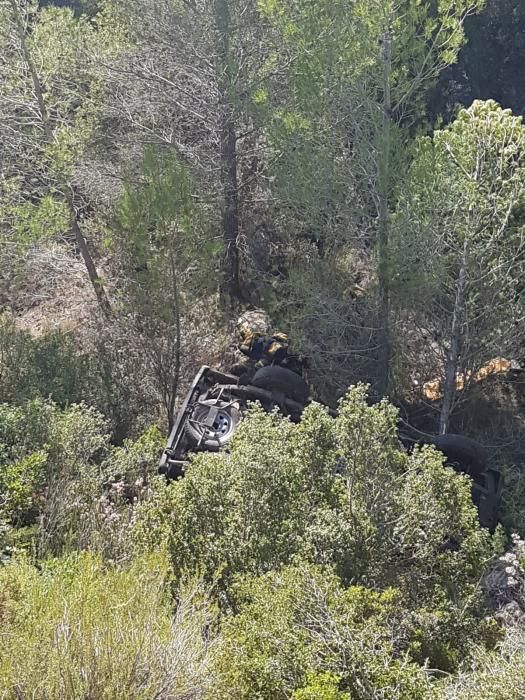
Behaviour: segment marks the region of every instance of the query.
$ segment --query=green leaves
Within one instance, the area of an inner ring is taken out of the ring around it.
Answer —
[[[120,698],[124,700],[146,700],[165,695],[184,697],[196,691],[202,696],[207,685],[204,669],[209,634],[205,643],[202,631],[213,623],[214,616],[204,591],[195,583],[182,595],[175,620],[167,593],[167,574],[165,558],[161,554],[149,553],[127,567],[109,566],[93,554],[81,553],[59,560],[51,560],[38,569],[22,562],[12,563],[0,569],[0,616],[3,632],[0,641],[0,693],[9,698],[14,688],[25,695],[39,695],[43,697],[80,697],[92,694],[99,698]]]
[[[102,458],[108,446],[105,422],[97,412],[84,406],[73,406],[62,412],[53,403],[36,400],[18,406],[0,405],[0,520],[12,528],[27,528],[34,525],[40,518],[40,527],[51,512],[54,498],[49,488],[54,481],[63,501],[72,498],[80,475],[88,476],[98,470],[92,466],[93,460]],[[60,538],[65,538],[74,510],[71,506],[64,510],[53,524],[60,532]],[[17,530],[7,532],[6,543],[18,543]],[[35,541],[23,542],[24,548],[34,547]],[[0,548],[0,555],[4,545],[2,541]],[[45,539],[41,530],[40,536]]]
[[[394,228],[401,234],[397,244],[400,281],[399,294],[409,296],[411,305],[431,310],[434,301],[452,314],[461,257],[466,246],[467,295],[462,305],[472,324],[469,331],[471,362],[475,365],[474,355],[482,349],[484,360],[505,354],[505,342],[510,347],[514,341],[512,335],[494,345],[488,345],[488,334],[496,327],[504,328],[513,317],[519,317],[519,302],[515,290],[525,246],[521,224],[516,225],[513,215],[522,206],[525,181],[525,130],[520,119],[490,100],[485,102],[475,101],[470,109],[461,111],[449,127],[435,133],[433,139],[423,139],[417,144],[407,192],[402,194]],[[475,349],[472,343],[479,343],[479,348]],[[499,293],[506,301],[501,303]]]
[[[192,184],[188,170],[174,154],[148,147],[144,154],[139,182],[128,183],[117,207],[116,220],[110,243],[125,263],[128,289],[133,296],[133,311],[146,311],[152,323],[161,317],[172,324],[175,305],[183,314],[185,300],[189,294],[201,295],[214,287],[214,277],[210,275],[221,249],[218,241],[213,239],[210,229],[202,219],[200,210],[194,206]],[[166,298],[172,299],[167,306]]]
[[[94,110],[91,89],[95,85],[88,49],[95,41],[94,27],[85,18],[75,19],[71,10],[52,7],[42,9],[35,3],[2,0],[0,7],[6,22],[0,22],[0,43],[4,46],[0,63],[0,132],[5,150],[2,168],[0,207],[0,236],[11,245],[24,249],[37,242],[62,236],[70,230],[75,212],[68,200],[76,167],[90,137]]]
[[[347,693],[339,692],[340,677],[332,673],[327,672],[325,673],[308,673],[305,687],[294,691],[293,700],[350,700],[351,696]]]
[[[401,650],[403,632],[399,608],[399,593],[391,589],[380,593],[356,585],[345,589],[329,569],[304,564],[300,562],[246,582],[238,587],[235,602],[237,614],[226,619],[223,624],[224,640],[220,647],[215,667],[216,677],[215,697],[222,699],[234,697],[244,700],[291,697],[295,700],[371,700],[380,696],[401,700],[420,700],[434,697],[431,682],[423,670],[406,658]]]
[[[396,412],[386,403],[368,407],[362,387],[350,391],[336,420],[330,418],[320,406],[307,407],[302,422],[297,425],[254,409],[241,425],[228,454],[195,456],[184,480],[170,489],[168,498],[173,508],[172,552],[175,570],[202,570],[211,581],[219,575],[221,586],[227,588],[238,575],[258,575],[299,558],[318,564],[331,565],[344,582],[357,581],[398,586],[406,596],[418,586],[418,606],[433,601],[438,590],[455,604],[465,604],[490,553],[487,533],[480,530],[470,496],[468,480],[444,469],[437,453],[428,450],[409,458],[398,447],[396,436]],[[442,550],[448,540],[455,542],[455,551]]]
[[[139,187],[127,187],[120,206],[120,217],[124,226],[130,229],[150,228],[155,227],[162,234],[166,235],[168,227],[173,224],[177,224],[180,228],[182,233],[187,233],[191,220],[191,192],[189,175],[187,171],[173,155],[156,153],[154,149],[150,148],[145,151],[143,162],[142,181]]]
[[[38,451],[27,456],[16,462],[9,464],[0,465],[0,520],[6,520],[15,526],[20,526],[31,520],[34,515],[31,511],[35,509],[38,493],[45,481],[45,469],[47,462],[47,455],[45,451]]]
[[[15,235],[15,242],[21,254],[30,246],[43,239],[54,238],[67,232],[70,224],[68,211],[66,205],[51,194],[45,194],[38,203],[24,201],[19,204],[4,208],[2,215],[12,221],[12,230]]]

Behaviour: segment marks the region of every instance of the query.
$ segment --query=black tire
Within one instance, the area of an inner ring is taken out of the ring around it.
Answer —
[[[481,525],[486,528],[493,534],[498,524],[501,498],[501,490],[503,485],[501,473],[492,470],[488,470],[485,476],[483,488],[474,483],[472,489],[473,499],[478,509],[478,516]]]
[[[254,386],[269,391],[277,391],[281,392],[287,397],[304,405],[308,402],[309,393],[308,386],[302,377],[288,369],[274,365],[259,368],[250,383]]]
[[[233,436],[242,417],[238,405],[215,399],[209,399],[197,403],[184,426],[184,431],[188,440],[192,445],[202,447],[212,451],[216,451],[228,444]],[[214,425],[210,427],[205,426],[203,422],[211,406],[219,409]]]
[[[450,434],[436,436],[429,441],[446,456],[447,462],[459,464],[462,471],[473,474],[478,474],[486,470],[488,465],[488,456],[483,446],[475,440],[462,435]]]

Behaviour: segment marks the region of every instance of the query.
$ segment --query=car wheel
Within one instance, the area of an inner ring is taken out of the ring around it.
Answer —
[[[289,398],[303,404],[307,404],[309,393],[308,386],[302,377],[288,369],[278,366],[268,366],[258,369],[250,383],[254,386],[260,388],[270,391],[279,391]]]
[[[226,445],[231,439],[241,419],[241,414],[238,403],[229,403],[215,399],[208,399],[197,403],[186,421],[184,428],[185,433],[191,444],[213,450],[217,450]]]
[[[430,442],[439,450],[443,453],[451,465],[458,464],[461,471],[472,474],[479,474],[487,469],[488,457],[486,452],[482,445],[476,441],[463,435],[448,434],[433,437]]]
[[[478,516],[481,525],[493,533],[498,525],[500,503],[501,499],[501,474],[493,470],[489,470],[484,476],[484,486],[480,487],[478,484],[474,483],[472,488],[473,498],[478,510]]]

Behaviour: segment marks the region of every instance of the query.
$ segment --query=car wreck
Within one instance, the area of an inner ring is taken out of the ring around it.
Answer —
[[[278,410],[293,421],[299,421],[305,407],[310,403],[308,386],[300,374],[282,366],[270,365],[258,368],[248,379],[204,366],[197,372],[181,406],[160,461],[158,471],[170,480],[182,477],[190,455],[201,451],[216,452],[227,448],[250,403],[256,401],[267,411]],[[498,470],[490,468],[488,455],[483,447],[476,441],[463,435],[447,434],[416,440],[400,432],[400,441],[406,450],[411,450],[416,444],[432,444],[445,455],[447,465],[459,472],[467,474],[472,480],[472,498],[477,507],[480,524],[493,532],[498,522],[498,512],[503,483],[502,475]],[[328,408],[330,415],[336,416],[338,412]]]

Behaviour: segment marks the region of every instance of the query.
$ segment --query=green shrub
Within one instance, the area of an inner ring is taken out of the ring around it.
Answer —
[[[108,478],[120,480],[130,484],[135,483],[137,479],[147,480],[152,473],[159,459],[165,444],[165,437],[155,425],[148,429],[136,440],[125,440],[123,446],[113,449],[103,466]]]
[[[62,406],[84,400],[91,393],[87,391],[92,373],[92,363],[88,356],[80,355],[72,337],[59,331],[55,331],[37,338],[32,337],[28,332],[19,330],[10,321],[0,317],[0,395],[4,401],[20,403],[35,398],[50,399]]]
[[[212,579],[220,571],[225,582],[242,573],[258,575],[290,562],[297,554],[315,563],[334,565],[342,581],[401,587],[410,592],[416,585],[419,603],[433,600],[435,587],[446,589],[456,603],[470,595],[491,553],[489,534],[478,526],[468,480],[443,467],[441,455],[429,448],[408,457],[400,448],[396,435],[396,412],[387,402],[368,407],[362,386],[352,390],[342,404],[339,418],[331,419],[320,405],[307,407],[300,425],[255,408],[240,426],[228,454],[205,454],[194,457],[184,480],[174,486],[168,498],[172,503],[172,549],[174,563],[190,570],[201,567]]]
[[[0,504],[0,513],[15,526],[26,525],[33,521],[36,511],[36,501],[39,492],[43,486],[45,478],[44,471],[47,459],[47,455],[43,450],[27,456],[16,462],[2,466],[0,473],[0,492],[2,500]]]
[[[151,428],[135,441],[127,440],[122,447],[109,448],[105,421],[94,411],[79,407],[73,407],[61,415],[53,432],[53,449],[50,453],[50,462],[55,465],[50,474],[40,533],[40,554],[59,554],[77,549],[87,549],[99,552],[108,560],[119,561],[129,559],[134,548],[133,530],[136,519],[136,507],[152,496],[157,480],[150,477],[155,472],[162,441],[160,433],[156,427]],[[75,435],[80,433],[83,437],[75,442]]]
[[[48,450],[49,454],[50,468],[63,475],[74,475],[83,470],[90,469],[92,465],[99,465],[109,452],[110,437],[108,423],[102,414],[94,408],[83,404],[73,405],[62,411],[55,411],[50,433]]]
[[[501,468],[504,480],[504,485],[502,494],[501,513],[501,518],[502,522],[508,531],[516,532],[525,537],[525,476],[521,464],[516,464],[504,464]]]
[[[89,355],[82,350],[73,334],[54,331],[36,338],[26,331],[20,330],[6,318],[0,316],[0,400],[22,405],[33,399],[50,400],[62,408],[83,402],[93,406],[109,418],[114,438],[119,442],[130,433],[139,416],[150,421],[151,407],[144,407],[140,392],[135,387],[127,362],[123,362],[122,349],[112,345],[111,328],[105,330],[107,337],[100,335],[95,338],[96,349]]]
[[[148,498],[138,505],[136,509],[132,535],[134,550],[139,553],[144,553],[163,545],[169,546],[172,536],[172,531],[177,510],[178,492],[177,485],[173,483],[166,483],[165,477],[156,477],[152,482],[152,489]]]
[[[233,698],[240,700],[283,700],[292,697],[296,700],[324,698],[328,700],[374,700],[378,698],[422,700],[435,697],[431,680],[425,671],[407,659],[403,651],[405,631],[399,593],[391,589],[380,593],[361,587],[351,587],[345,590],[332,572],[315,566],[300,564],[264,575],[236,587],[235,606],[237,614],[227,619],[222,626],[223,641],[216,662],[215,671],[217,678],[212,697],[222,700]]]
[[[302,688],[293,692],[292,700],[351,700],[351,696],[347,693],[339,692],[340,678],[334,674],[326,673],[311,673],[307,675],[307,684]]]
[[[225,608],[232,607],[231,586],[239,576],[259,576],[293,562],[298,557],[313,564],[332,566],[344,585],[357,583],[378,591],[394,586],[399,592],[406,619],[407,651],[414,660],[452,671],[467,652],[472,640],[486,635],[481,620],[485,613],[479,582],[494,550],[488,532],[479,527],[468,478],[443,467],[441,455],[429,447],[408,456],[401,449],[396,436],[396,411],[387,402],[368,406],[363,386],[351,390],[342,404],[338,419],[332,419],[318,404],[307,407],[300,425],[255,408],[240,426],[228,454],[202,454],[193,458],[184,480],[158,492],[138,515],[137,527],[148,546],[169,539],[174,573],[202,571],[208,581],[217,583]]]
[[[386,404],[370,407],[366,405],[363,388],[357,388],[350,393],[337,420],[332,420],[321,406],[313,405],[305,411],[302,422],[296,425],[275,415],[271,416],[256,408],[243,423],[232,444],[230,454],[200,455],[194,459],[185,479],[177,486],[176,507],[173,519],[173,560],[189,568],[202,567],[213,577],[220,568],[226,578],[245,572],[260,574],[289,561],[298,552],[317,563],[334,563],[345,580],[351,580],[369,571],[372,553],[374,566],[390,557],[392,528],[397,505],[395,496],[400,490],[408,458],[400,451],[395,435],[396,411]]]
[[[209,633],[214,615],[200,586],[195,584],[182,593],[174,617],[167,592],[165,560],[160,554],[144,557],[125,569],[108,568],[94,555],[83,554],[48,562],[40,571],[23,563],[12,563],[0,569],[0,696],[9,700],[30,697],[46,700],[88,698],[134,700],[164,697],[181,698],[201,697],[208,684],[206,673],[211,644]]]
[[[27,403],[23,406],[0,405],[0,555],[2,559],[21,549],[31,549],[36,532],[34,526],[42,504],[43,491],[46,481],[47,449],[54,413],[53,405],[36,400]]]
[[[129,558],[133,547],[131,534],[135,518],[134,509],[136,503],[150,496],[149,475],[155,471],[162,440],[158,428],[151,428],[135,442],[129,440],[120,448],[110,448],[109,424],[98,411],[82,404],[61,409],[51,402],[36,399],[19,406],[0,405],[0,520],[3,524],[1,529],[0,550],[10,554],[23,544],[25,549],[31,549],[35,537],[38,556],[44,557],[78,549],[94,549],[108,559],[120,560]],[[28,527],[23,536],[12,528]],[[31,527],[38,521],[38,528]]]
[[[0,404],[0,464],[11,462],[21,459],[38,450],[44,449],[50,439],[50,434],[55,414],[55,406],[50,402],[45,402],[40,399],[36,399],[17,405],[12,405],[5,403]]]

